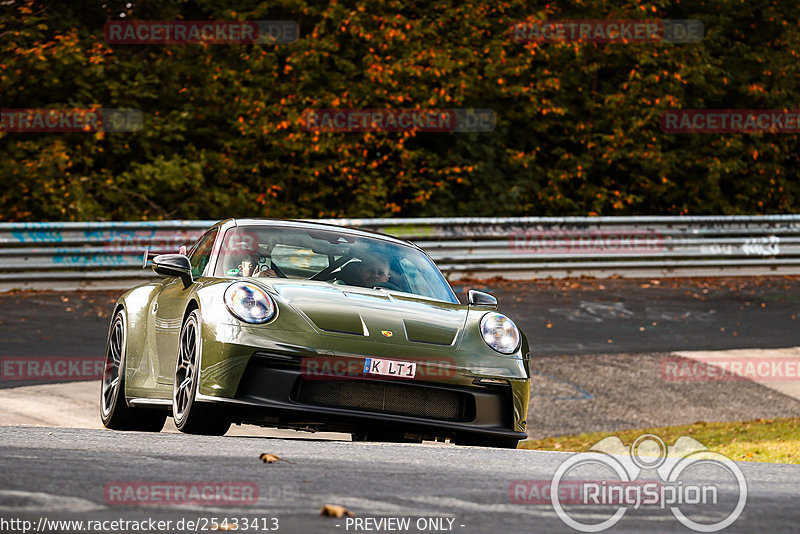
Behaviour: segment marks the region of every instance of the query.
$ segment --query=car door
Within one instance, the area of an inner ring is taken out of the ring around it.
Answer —
[[[188,298],[191,292],[191,287],[185,288],[183,282],[178,278],[173,278],[166,281],[156,301],[155,324],[156,345],[158,354],[159,384],[171,386],[173,381],[177,356],[179,337]],[[203,276],[211,257],[218,229],[214,228],[202,236],[190,253],[189,257],[192,268],[192,276],[195,280]]]

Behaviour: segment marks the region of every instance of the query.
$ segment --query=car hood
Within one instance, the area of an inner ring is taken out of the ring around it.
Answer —
[[[316,329],[330,333],[357,336],[375,341],[386,341],[390,338],[397,342],[396,336],[401,336],[411,343],[422,343],[442,346],[455,344],[464,328],[469,308],[465,305],[427,299],[408,294],[374,289],[334,285],[325,282],[270,280],[267,284],[288,305],[301,315]]]

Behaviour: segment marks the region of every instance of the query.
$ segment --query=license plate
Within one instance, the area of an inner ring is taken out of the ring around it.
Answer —
[[[366,358],[364,362],[364,374],[368,374],[397,377],[400,378],[414,378],[416,373],[416,363],[396,360],[373,358]]]

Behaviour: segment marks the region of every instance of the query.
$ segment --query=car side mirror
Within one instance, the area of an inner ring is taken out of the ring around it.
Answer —
[[[470,306],[487,306],[492,307],[496,309],[498,304],[496,298],[490,294],[485,292],[474,290],[469,290],[468,295],[468,302]]]
[[[172,277],[179,277],[183,282],[185,288],[192,284],[193,280],[191,272],[191,265],[188,257],[181,254],[161,254],[152,258],[152,266],[155,273]]]

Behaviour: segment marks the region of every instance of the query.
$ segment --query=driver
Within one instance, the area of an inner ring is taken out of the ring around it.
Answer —
[[[356,272],[356,284],[365,287],[373,287],[377,284],[389,282],[390,270],[388,260],[378,257],[363,259],[358,265]]]
[[[259,261],[260,257],[258,253],[256,253],[244,258],[239,266],[239,271],[243,277],[275,277],[277,276],[274,270],[270,269],[263,269],[259,270]]]
[[[259,270],[259,265],[260,255],[251,241],[241,241],[230,244],[230,259],[235,261],[240,258],[240,263],[228,270],[227,275],[247,277],[273,277],[277,276],[274,270],[270,269],[263,269]]]

